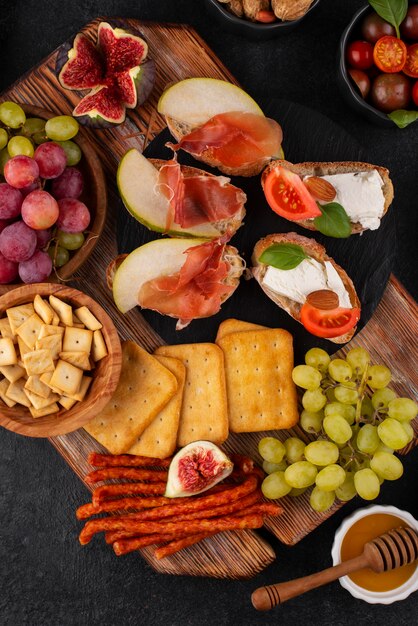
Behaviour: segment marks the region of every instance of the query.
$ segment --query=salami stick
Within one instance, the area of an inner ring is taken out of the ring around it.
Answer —
[[[162,496],[165,492],[167,483],[163,482],[149,484],[143,483],[125,483],[101,486],[95,489],[93,493],[92,500],[94,506],[100,506],[104,501],[113,500],[118,496],[137,495],[149,495]]]
[[[150,545],[161,544],[165,543],[170,541],[171,542],[173,538],[172,535],[168,535],[160,533],[155,533],[157,534],[145,535],[141,537],[135,537],[136,541],[136,547],[131,550],[142,548]],[[182,535],[178,540],[191,537],[188,535]]]
[[[131,509],[139,511],[139,510],[157,507],[161,507],[172,503],[172,499],[161,496],[157,496],[155,497],[147,497],[141,498],[129,497],[116,500],[106,501],[96,507],[93,503],[88,503],[79,507],[76,512],[76,516],[78,520],[84,520],[94,515],[106,512],[125,511]],[[191,500],[193,498],[187,498],[187,500]]]
[[[143,467],[147,468],[160,467],[169,467],[172,457],[164,459],[151,458],[133,455],[108,455],[91,452],[88,457],[89,464],[95,467],[105,468],[110,467]]]
[[[110,479],[122,479],[143,481],[158,482],[167,480],[167,472],[165,471],[150,470],[133,468],[115,467],[110,467],[96,470],[86,475],[85,479],[86,483],[90,484]]]
[[[157,559],[161,559],[171,555],[185,548],[195,544],[209,537],[213,536],[218,533],[202,533],[197,535],[192,535],[184,538],[180,538],[165,545],[155,550],[154,555]]]

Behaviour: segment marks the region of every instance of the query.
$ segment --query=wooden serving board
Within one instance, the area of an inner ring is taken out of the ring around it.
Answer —
[[[193,76],[207,76],[237,82],[192,28],[182,25],[140,23],[136,20],[127,19],[119,22],[127,27],[141,30],[148,42],[152,58],[157,59],[157,81],[150,98],[139,110],[129,112],[126,123],[109,130],[79,131],[92,142],[104,167],[108,185],[109,199],[108,217],[100,242],[89,259],[71,282],[74,286],[95,298],[111,316],[122,338],[134,339],[148,350],[152,350],[163,341],[136,309],[123,317],[117,310],[105,282],[105,269],[116,253],[116,231],[117,211],[120,207],[115,186],[115,173],[118,161],[129,148],[143,149],[148,142],[165,127],[164,120],[155,112],[158,98],[167,83]],[[391,277],[383,298],[371,321],[352,343],[364,345],[375,360],[389,363],[393,373],[395,390],[402,395],[412,395],[414,388],[413,374],[418,357],[415,339],[418,331],[416,305],[395,278]],[[269,544],[252,531],[222,533],[165,560],[158,561],[153,557],[152,549],[141,550],[142,555],[156,571],[167,573],[230,578],[247,578],[253,576],[274,561],[275,555]],[[54,70],[56,55],[56,50],[2,94],[1,98],[34,104],[62,114],[70,114],[79,98],[77,92],[65,91],[59,86]],[[294,544],[311,531],[334,512],[336,506],[325,514],[311,512],[303,496],[288,503],[285,499],[285,514],[266,525],[283,543]],[[51,438],[51,442],[81,479],[91,470],[86,460],[89,451],[101,448],[83,429],[67,435]],[[256,456],[256,443],[263,433],[252,435],[230,436],[225,447],[229,450],[246,452]],[[98,18],[83,29],[85,33],[95,36],[98,23],[107,19]],[[292,432],[301,437],[301,431],[297,428]]]

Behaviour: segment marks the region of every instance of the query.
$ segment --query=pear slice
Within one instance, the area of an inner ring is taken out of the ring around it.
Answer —
[[[144,283],[157,277],[171,275],[179,272],[186,260],[185,252],[188,248],[205,243],[205,239],[172,239],[155,240],[141,246],[130,253],[117,269],[113,281],[113,295],[116,306],[123,314],[138,305],[138,296],[140,289]]]
[[[202,224],[184,229],[179,225],[173,224],[170,230],[166,231],[167,215],[169,208],[169,201],[158,188],[158,169],[136,149],[131,149],[124,156],[119,165],[117,173],[117,182],[119,193],[125,206],[131,215],[150,230],[180,236],[192,236],[210,239],[219,237],[220,231],[209,223]]]
[[[211,78],[189,78],[174,84],[165,90],[158,103],[158,112],[179,122],[183,122],[192,127],[200,126],[217,114],[234,111],[253,113],[259,115],[264,115],[257,103],[244,91],[237,86],[225,81]]]

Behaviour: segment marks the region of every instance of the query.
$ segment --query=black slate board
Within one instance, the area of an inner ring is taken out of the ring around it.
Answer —
[[[259,176],[251,178],[233,177],[231,182],[244,190],[248,198],[246,205],[247,213],[244,224],[231,241],[249,265],[254,244],[262,237],[270,233],[295,231],[302,235],[313,238],[326,247],[327,253],[346,270],[353,281],[362,304],[362,314],[358,331],[366,324],[381,299],[392,268],[396,252],[395,217],[395,206],[388,212],[378,230],[352,236],[347,239],[334,239],[303,229],[273,213],[264,199]],[[226,301],[218,314],[209,318],[194,321],[182,331],[175,331],[175,320],[148,310],[142,310],[143,316],[167,343],[180,343],[214,341],[219,323],[225,319],[232,317],[268,326],[286,328],[294,337],[296,362],[302,360],[304,353],[313,346],[322,347],[331,353],[337,350],[337,344],[311,336],[303,327],[275,305],[263,292],[255,280],[245,281],[241,279],[241,284],[230,299]],[[282,125],[284,137],[283,146],[286,158],[295,163],[305,161],[367,161],[367,153],[343,128],[315,111],[301,105],[281,100],[270,100],[259,103],[266,115],[277,120]],[[148,230],[138,222],[121,206],[118,216],[118,231],[117,236],[119,253],[125,253],[161,236]],[[166,129],[150,143],[144,153],[148,157],[167,159],[173,154],[164,144],[172,138]],[[181,150],[177,155],[180,163],[199,167],[216,174],[220,173],[200,163]]]

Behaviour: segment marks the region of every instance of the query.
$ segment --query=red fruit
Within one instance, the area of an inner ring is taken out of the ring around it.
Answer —
[[[375,13],[370,13],[364,20],[362,24],[361,31],[362,35],[366,41],[373,43],[373,44],[377,42],[377,40],[386,35],[390,35],[395,36],[396,32],[394,27],[379,16]]]
[[[78,198],[81,194],[83,190],[83,178],[81,172],[73,167],[67,167],[61,175],[52,182],[51,192],[57,201],[64,198]]]
[[[73,198],[66,198],[58,201],[59,211],[59,216],[56,224],[58,228],[64,232],[71,233],[78,233],[84,231],[88,226],[90,222],[90,213],[85,204],[78,200]]]
[[[27,156],[19,155],[8,160],[4,167],[4,176],[8,184],[17,189],[21,189],[30,186],[39,176],[39,167],[35,160]]]
[[[367,74],[361,70],[353,69],[349,69],[348,71],[352,79],[357,86],[363,98],[366,99],[370,90],[370,80]]]
[[[5,227],[0,234],[0,252],[9,260],[18,263],[22,261],[25,261],[31,257],[35,251],[37,240],[35,232],[22,221],[18,221]]]
[[[402,74],[381,74],[373,82],[371,90],[371,99],[373,104],[379,109],[387,113],[407,107],[410,99],[411,91],[411,87],[410,82],[406,76]]]
[[[39,175],[43,178],[48,179],[52,179],[56,178],[62,174],[66,166],[67,160],[66,154],[63,148],[55,142],[47,142],[38,146],[34,154],[34,158],[39,168]]]
[[[13,219],[19,216],[20,214],[23,198],[22,193],[7,183],[0,183],[0,219],[4,220]]]
[[[50,228],[57,221],[59,213],[58,203],[49,192],[41,190],[32,191],[24,200],[21,209],[23,221],[31,228],[35,230],[42,230]]]
[[[34,254],[26,261],[19,263],[18,271],[21,279],[24,283],[36,283],[45,281],[51,273],[52,269],[52,261],[49,255],[45,252],[37,249]]]
[[[18,272],[18,264],[14,262],[9,260],[0,253],[0,284],[6,284],[11,282],[17,278]]]
[[[415,5],[410,6],[408,10],[405,18],[400,27],[401,32],[402,36],[408,39],[414,40],[418,40],[418,4],[413,4]]]
[[[350,65],[354,68],[363,70],[370,68],[373,64],[373,46],[369,42],[363,41],[353,41],[348,45],[347,52],[347,60]]]

